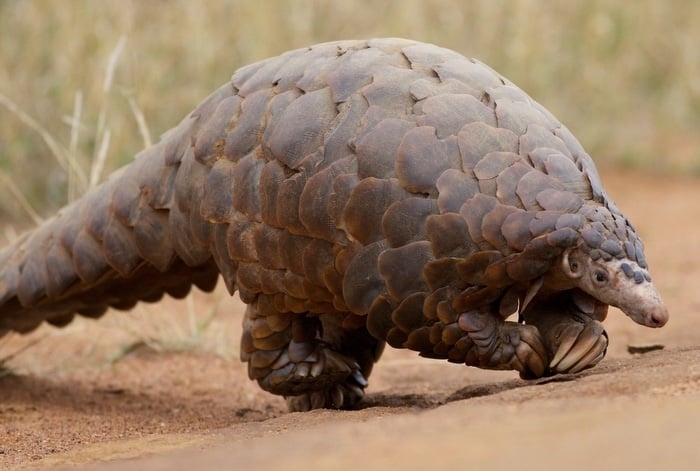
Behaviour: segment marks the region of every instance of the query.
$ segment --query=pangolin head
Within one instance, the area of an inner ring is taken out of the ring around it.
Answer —
[[[639,324],[651,327],[662,327],[669,319],[668,311],[651,279],[643,252],[643,246],[633,227],[617,210],[613,205],[593,209],[586,214],[587,224],[581,231],[581,237],[577,246],[564,250],[561,259],[561,270],[580,289],[603,303],[617,307],[633,320]]]

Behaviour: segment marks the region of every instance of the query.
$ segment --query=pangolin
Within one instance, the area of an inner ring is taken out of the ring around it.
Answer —
[[[591,158],[565,126],[515,85],[482,63],[438,46],[400,39],[331,42],[297,50],[241,68],[157,144],[137,154],[133,162],[0,252],[0,332],[28,332],[44,321],[61,327],[77,315],[99,318],[108,308],[130,309],[139,301],[155,302],[165,294],[180,298],[193,286],[212,291],[220,275],[230,293],[238,291],[246,306],[240,356],[248,365],[249,376],[265,390],[286,397],[291,410],[352,407],[362,398],[371,369],[386,344],[419,352],[421,356],[485,368],[517,370],[524,379],[579,371],[597,364],[605,355],[609,339],[602,325],[609,304],[618,307],[639,324],[661,328],[669,315],[650,277],[640,237],[604,191]]]

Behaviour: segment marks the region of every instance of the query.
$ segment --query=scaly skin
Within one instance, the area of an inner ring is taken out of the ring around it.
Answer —
[[[362,396],[372,367],[384,345],[415,350],[426,356],[485,368],[514,369],[527,378],[577,371],[595,365],[604,355],[608,340],[601,323],[608,305],[617,305],[638,323],[660,328],[669,316],[651,281],[638,235],[603,190],[592,161],[569,131],[539,104],[487,66],[436,46],[396,39],[324,43],[244,67],[161,140],[100,186],[0,252],[0,331],[28,332],[44,321],[63,326],[77,314],[99,318],[108,307],[127,309],[139,301],[156,301],[166,294],[183,297],[193,285],[210,291],[220,274],[231,294],[237,290],[247,305],[241,351],[251,377],[267,390],[287,397],[292,411],[324,407],[352,407]],[[519,322],[506,320],[518,312]]]

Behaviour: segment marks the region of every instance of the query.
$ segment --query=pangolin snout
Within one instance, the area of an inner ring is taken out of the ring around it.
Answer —
[[[616,300],[610,303],[621,309],[627,315],[638,324],[653,328],[659,328],[664,326],[669,320],[669,313],[665,304],[653,284],[649,283],[635,284],[629,285],[629,289],[617,291]]]
[[[645,324],[646,326],[656,328],[662,327],[668,322],[669,318],[669,314],[668,310],[664,304],[660,304],[659,306],[651,310],[648,314],[647,321]]]
[[[659,328],[664,326],[669,320],[669,313],[667,308],[660,298],[650,300],[646,299],[638,303],[631,309],[620,306],[623,311],[638,324],[653,328]]]

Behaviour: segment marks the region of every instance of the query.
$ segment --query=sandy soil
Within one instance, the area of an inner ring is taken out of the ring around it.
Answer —
[[[63,329],[42,328],[29,336],[0,339],[0,359],[33,341],[39,342],[8,360],[0,371],[0,468],[157,469],[314,469],[385,468],[422,469],[517,466],[526,469],[541,469],[545,464],[565,466],[571,469],[649,469],[653,468],[694,469],[700,462],[700,451],[695,442],[700,430],[700,328],[694,314],[700,309],[700,181],[680,178],[667,179],[610,170],[602,173],[607,190],[643,236],[655,280],[673,315],[670,323],[660,331],[639,327],[614,309],[605,323],[612,342],[607,357],[598,367],[578,375],[526,382],[509,372],[490,372],[418,358],[412,352],[388,350],[374,372],[362,410],[286,414],[283,400],[264,393],[246,378],[245,367],[236,360],[241,304],[225,298],[218,307],[228,315],[217,316],[198,347],[154,349],[135,341],[176,321],[188,325],[186,302],[167,301],[154,309],[155,327],[134,314],[112,313],[98,322],[78,321]],[[648,353],[629,353],[629,347],[664,346]],[[212,303],[200,295],[193,297],[198,308]],[[163,337],[177,337],[180,333],[168,330]]]

